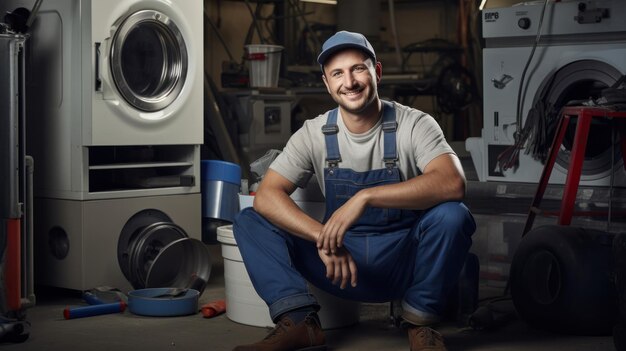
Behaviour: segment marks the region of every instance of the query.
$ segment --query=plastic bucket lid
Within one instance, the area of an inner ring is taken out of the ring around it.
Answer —
[[[201,160],[201,177],[202,181],[225,181],[239,186],[241,183],[241,169],[239,165],[221,160]]]
[[[225,225],[227,226],[222,226],[217,228],[217,240],[221,243],[231,245],[237,245],[235,238],[234,238],[232,225]]]

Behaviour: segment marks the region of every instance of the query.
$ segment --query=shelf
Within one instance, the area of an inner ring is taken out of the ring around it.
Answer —
[[[89,147],[88,155],[89,159],[88,174],[89,184],[88,188],[90,193],[118,191],[180,187],[196,187],[199,171],[196,166],[199,162],[199,149],[194,145],[138,145],[136,146],[97,146]]]
[[[194,164],[191,162],[145,162],[143,163],[117,163],[97,165],[89,166],[90,171],[91,170],[121,169],[149,168],[172,167],[188,167]]]

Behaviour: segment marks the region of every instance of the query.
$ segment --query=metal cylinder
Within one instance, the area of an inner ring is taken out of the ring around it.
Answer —
[[[0,218],[4,219],[21,217],[20,203],[24,197],[25,174],[24,163],[25,154],[24,121],[24,44],[26,40],[26,36],[15,34],[0,34],[0,181]]]

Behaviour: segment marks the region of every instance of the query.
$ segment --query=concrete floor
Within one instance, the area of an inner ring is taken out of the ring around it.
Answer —
[[[86,350],[93,351],[114,350],[118,351],[131,350],[171,351],[178,350],[190,351],[199,350],[231,350],[235,345],[253,342],[264,337],[269,329],[249,326],[233,322],[225,314],[209,319],[203,318],[200,313],[183,317],[146,317],[134,315],[128,312],[68,320],[63,319],[63,310],[66,306],[83,304],[77,291],[39,288],[37,292],[37,305],[27,311],[27,319],[31,324],[30,337],[24,343],[18,344],[5,343],[0,345],[3,350],[38,351],[55,350]],[[489,331],[476,331],[469,328],[458,328],[455,322],[443,323],[439,329],[445,337],[449,350],[511,351],[516,350],[556,350],[565,351],[592,350],[596,351],[615,350],[611,337],[590,337],[562,335],[536,330],[518,320],[513,320],[497,329]],[[406,333],[389,323],[389,304],[363,304],[361,310],[359,323],[354,326],[326,331],[329,350],[355,351],[360,350],[408,350]],[[210,249],[213,263],[212,277],[200,300],[201,304],[225,297],[223,263],[219,246],[211,245]],[[502,290],[481,284],[480,299],[501,295]]]

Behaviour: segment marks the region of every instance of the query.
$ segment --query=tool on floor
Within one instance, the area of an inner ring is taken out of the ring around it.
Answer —
[[[105,302],[92,293],[88,291],[84,291],[82,295],[83,300],[89,304],[90,305],[97,305],[103,304],[107,303]]]
[[[127,303],[128,298],[120,289],[108,286],[99,286],[94,288],[83,291],[82,296],[83,300],[89,304],[92,305],[108,303],[116,303],[122,301]]]
[[[78,318],[94,316],[98,315],[116,313],[120,313],[125,311],[127,305],[123,302],[116,302],[118,303],[113,303],[93,305],[88,306],[74,307],[68,307],[64,309],[63,314],[65,319],[74,319]]]
[[[226,310],[226,303],[224,299],[221,299],[204,304],[201,308],[201,312],[204,318],[211,318],[219,315],[225,312]]]
[[[158,294],[154,296],[151,297],[153,298],[174,298],[182,296],[187,293],[189,289],[185,288],[172,288],[162,292],[158,292]]]

